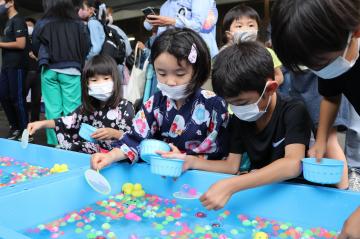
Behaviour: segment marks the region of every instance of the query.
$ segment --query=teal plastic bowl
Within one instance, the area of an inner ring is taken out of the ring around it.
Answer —
[[[95,142],[97,141],[90,136],[98,129],[88,124],[84,123],[82,123],[80,128],[79,133],[80,137],[81,137],[86,140],[90,142],[96,143]]]
[[[168,152],[171,150],[170,146],[166,143],[162,141],[153,139],[146,139],[148,140],[143,140],[140,144],[140,157],[145,161],[149,163],[151,162],[151,158],[154,157],[159,157],[159,155],[155,152],[158,151],[163,151]]]
[[[169,159],[158,156],[156,157],[151,157],[150,167],[153,174],[170,177],[178,177],[181,175],[184,162],[184,160],[178,159]]]
[[[340,182],[343,174],[343,169],[344,165],[343,161],[339,160],[324,158],[318,163],[315,158],[305,158],[302,160],[303,166],[303,174],[305,179],[311,182],[322,184],[335,184]]]

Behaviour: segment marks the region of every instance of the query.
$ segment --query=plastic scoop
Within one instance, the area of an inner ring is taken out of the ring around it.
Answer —
[[[99,171],[91,170],[93,169],[87,169],[84,174],[87,182],[95,191],[101,194],[108,195],[111,191],[111,187],[109,183],[106,178],[99,173]]]
[[[29,133],[27,129],[25,129],[22,134],[21,141],[21,147],[24,149],[26,149],[28,145],[29,139]]]

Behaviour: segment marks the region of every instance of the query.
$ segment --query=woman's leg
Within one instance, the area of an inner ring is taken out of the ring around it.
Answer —
[[[62,98],[61,90],[58,78],[58,73],[49,69],[43,68],[41,75],[41,87],[45,105],[45,113],[46,119],[55,119],[63,116],[62,105],[63,105]],[[53,145],[57,145],[58,143],[56,135],[54,129],[47,129],[47,143]]]

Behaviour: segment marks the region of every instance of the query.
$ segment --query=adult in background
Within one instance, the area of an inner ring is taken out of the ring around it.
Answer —
[[[72,0],[43,0],[43,6],[45,10],[44,16],[36,23],[33,35],[33,45],[35,53],[38,57],[41,70],[41,81],[42,93],[45,104],[45,114],[47,119],[55,119],[66,115],[75,110],[81,103],[81,73],[85,60],[87,54],[90,48],[90,42],[88,32],[85,26],[76,13]],[[54,130],[47,129],[47,140],[48,144],[54,145],[58,144]]]
[[[24,98],[28,95],[30,90],[31,99],[30,116],[30,122],[38,121],[40,119],[41,97],[41,81],[39,69],[37,61],[37,57],[34,55],[32,47],[32,41],[31,37],[36,23],[36,20],[32,18],[26,18],[25,20],[27,25],[29,37],[30,37],[29,52],[28,56],[29,62],[27,74],[25,84],[25,93]],[[29,137],[29,141],[33,141],[33,137]]]
[[[200,34],[207,44],[212,58],[218,53],[218,47],[216,41],[216,25],[218,18],[218,13],[215,0],[168,0],[160,7],[160,15],[148,15],[144,23],[144,27],[149,31],[154,26],[159,26],[158,35],[170,27],[186,28],[190,28]]]
[[[20,17],[16,9],[16,4],[15,0],[0,0],[0,15],[5,15],[9,18],[5,25],[4,36],[1,43],[0,41],[0,48],[2,48],[2,64],[0,80],[0,101],[10,125],[10,129],[7,138],[10,139],[16,139],[21,135],[21,131],[26,128],[28,122],[24,94],[24,87],[28,57],[27,56],[27,41],[28,33],[26,24],[24,19]]]

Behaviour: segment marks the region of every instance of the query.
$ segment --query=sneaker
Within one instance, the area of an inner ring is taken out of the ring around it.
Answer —
[[[15,140],[19,137],[21,133],[20,130],[18,130],[10,129],[9,133],[8,134],[7,139],[14,140]]]
[[[349,176],[349,190],[357,192],[360,192],[360,173],[359,169],[353,168],[352,168],[348,171],[350,171]]]

